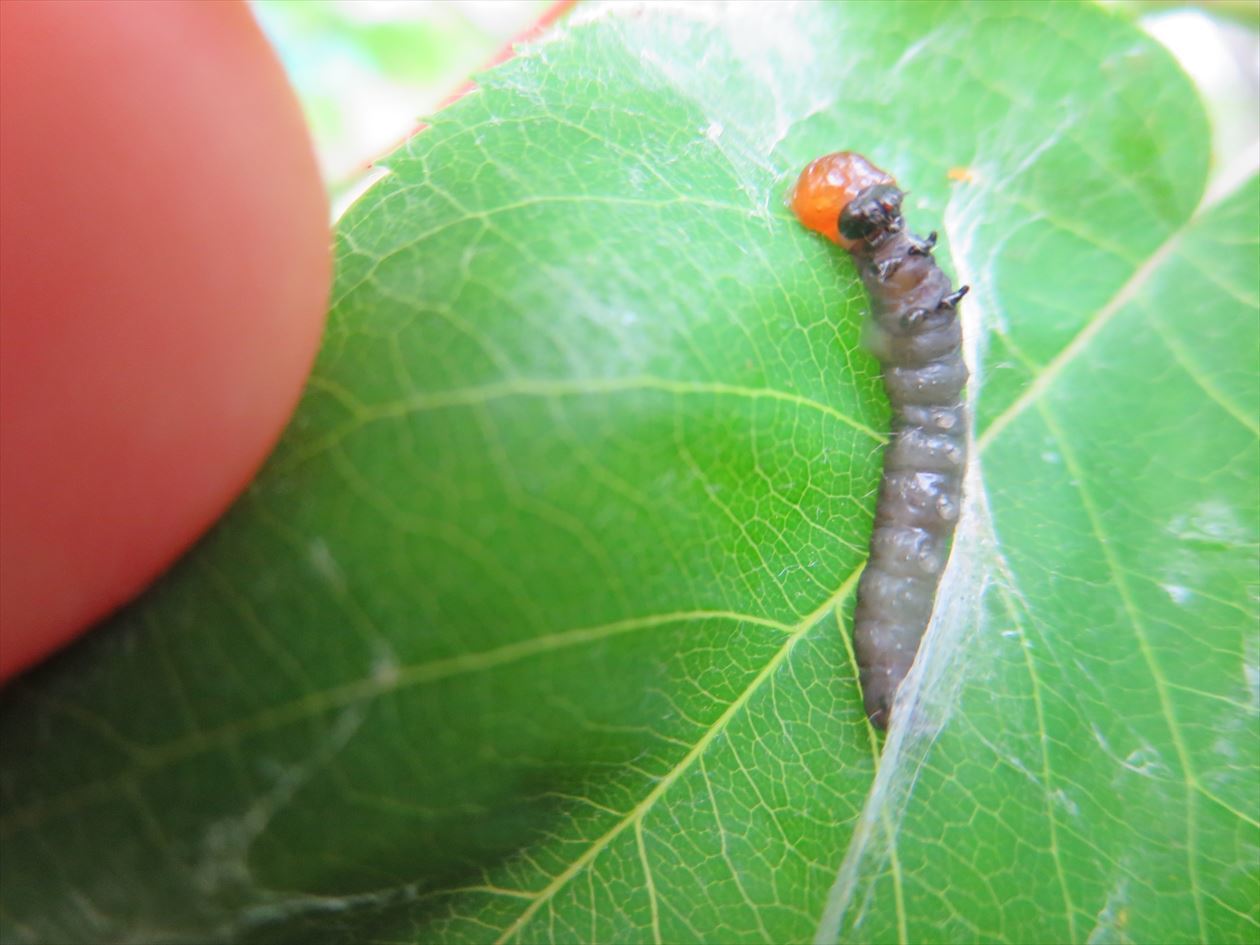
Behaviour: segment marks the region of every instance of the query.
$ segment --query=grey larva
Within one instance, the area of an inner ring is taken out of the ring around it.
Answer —
[[[871,299],[871,346],[883,367],[885,388],[893,411],[892,432],[886,450],[868,562],[859,582],[854,620],[854,638],[866,711],[875,726],[886,728],[897,689],[911,667],[930,617],[959,514],[967,446],[968,418],[961,395],[969,374],[961,355],[961,332],[956,308],[969,287],[954,289],[931,255],[937,234],[920,239],[906,229],[901,210],[903,195],[891,178],[858,155],[842,152],[817,160],[802,174],[793,197],[793,207],[804,223],[850,249]]]

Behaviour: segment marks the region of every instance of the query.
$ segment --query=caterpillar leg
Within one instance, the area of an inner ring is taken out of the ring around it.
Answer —
[[[900,267],[904,261],[904,257],[896,257],[878,263],[875,268],[875,272],[877,279],[881,282],[886,282]]]
[[[951,308],[955,308],[960,301],[968,293],[970,286],[964,285],[957,290],[943,297],[938,305],[938,309]]]
[[[938,235],[936,231],[931,231],[926,238],[920,238],[916,237],[911,234],[907,234],[908,242],[908,252],[912,254],[925,256],[930,255],[932,250],[936,244]]]

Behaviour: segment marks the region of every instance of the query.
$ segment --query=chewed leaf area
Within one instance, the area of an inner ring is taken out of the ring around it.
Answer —
[[[325,344],[296,418],[261,477],[218,528],[153,590],[63,657],[8,688],[0,701],[0,938],[5,942],[227,941],[310,942],[1250,941],[1257,931],[1255,850],[1260,848],[1256,614],[1256,184],[1202,209],[1208,130],[1194,91],[1166,53],[1120,18],[1090,6],[958,4],[596,8],[499,69],[385,162],[390,172],[337,224],[338,274]],[[845,253],[796,225],[784,197],[808,160],[844,147],[869,155],[909,192],[904,211],[920,230],[941,230],[940,265],[973,292],[961,306],[976,428],[963,520],[919,662],[904,686],[906,715],[882,743],[864,719],[849,639],[855,580],[866,557],[888,415],[875,360],[860,344],[868,304]]]

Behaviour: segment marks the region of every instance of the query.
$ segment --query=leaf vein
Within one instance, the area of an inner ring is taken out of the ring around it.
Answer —
[[[595,860],[624,830],[645,816],[662,796],[671,788],[708,748],[779,666],[783,664],[803,635],[849,594],[860,573],[860,568],[852,573],[829,599],[795,626],[787,639],[753,679],[701,736],[689,752],[669,771],[660,778],[656,784],[626,816],[593,842],[543,889],[539,891],[536,898],[502,933],[496,941],[500,945],[519,933],[542,907],[550,903],[557,892]]]

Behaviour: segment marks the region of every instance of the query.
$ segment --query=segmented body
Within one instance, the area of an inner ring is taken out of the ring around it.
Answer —
[[[885,174],[881,182],[871,183],[873,166],[859,156],[842,153],[819,160],[861,170],[848,176],[856,181],[856,193],[842,193],[837,240],[851,252],[871,299],[871,345],[883,368],[884,383],[893,412],[892,431],[886,451],[868,562],[859,582],[854,622],[854,638],[866,711],[874,725],[886,728],[896,691],[912,665],[930,616],[960,511],[968,424],[962,393],[969,374],[961,355],[961,333],[956,307],[968,287],[955,291],[932,257],[935,233],[923,240],[907,232],[901,212],[902,193]],[[799,185],[793,206],[803,202]]]

